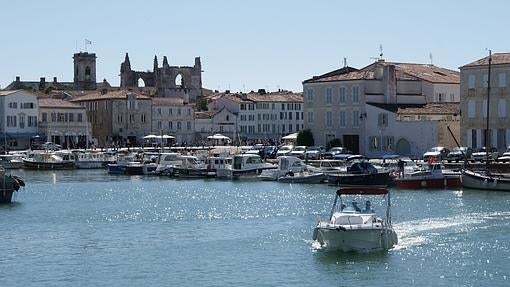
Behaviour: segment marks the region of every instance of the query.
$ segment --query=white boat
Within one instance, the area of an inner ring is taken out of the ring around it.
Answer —
[[[174,167],[174,176],[182,178],[198,178],[211,177],[215,174],[209,171],[205,163],[199,160],[198,157],[189,155],[184,155],[180,157],[181,163]]]
[[[161,153],[158,158],[157,161],[157,166],[154,172],[155,174],[160,175],[173,176],[175,171],[174,168],[182,163],[181,157],[181,153],[176,153],[172,152],[170,153]]]
[[[76,150],[72,152],[75,156],[75,166],[79,169],[97,169],[102,168],[105,166],[106,158],[104,154],[104,153],[99,152],[95,152],[80,150]]]
[[[270,169],[275,169],[278,167],[276,165],[262,161],[261,157],[259,155],[249,154],[239,154],[233,156],[231,165],[228,165],[223,168],[217,168],[216,173],[217,178],[233,179],[250,178],[256,178],[263,170]]]
[[[275,169],[267,169],[262,171],[262,173],[257,177],[262,180],[285,182],[294,183],[319,183],[325,181],[326,177],[324,173],[313,172],[309,170],[311,167],[305,164],[302,160],[297,157],[293,156],[279,156],[278,159],[278,167]]]
[[[398,240],[396,232],[392,228],[390,208],[390,194],[388,190],[384,188],[360,187],[348,187],[339,189],[336,193],[335,200],[328,220],[319,221],[313,232],[314,248],[322,250],[351,252],[349,251],[363,252],[387,250],[398,244]],[[341,197],[345,195],[357,196],[366,195],[379,195],[384,196],[386,204],[386,213],[384,218],[378,217],[371,207],[370,201],[366,202],[365,210],[361,210],[354,200],[348,208],[343,202]]]
[[[213,173],[215,176],[218,169],[224,169],[232,165],[232,157],[230,156],[216,155],[218,156],[211,156],[206,158],[205,162],[210,173]]]
[[[4,155],[0,155],[0,166],[2,166],[6,169],[18,169],[22,167],[23,165],[22,157],[21,155],[9,154],[2,154]]]
[[[465,169],[462,172],[462,183],[463,187],[474,189],[489,190],[506,191],[510,191],[510,178],[506,176],[475,171]]]
[[[25,169],[51,170],[70,169],[75,169],[75,162],[74,158],[71,153],[65,152],[39,151],[28,154],[28,158],[23,158],[23,165]]]

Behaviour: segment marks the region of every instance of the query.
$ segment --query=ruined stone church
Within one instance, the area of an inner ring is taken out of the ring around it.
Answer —
[[[170,66],[165,55],[163,59],[163,65],[159,68],[157,56],[154,57],[154,61],[153,72],[149,71],[145,72],[132,70],[128,54],[126,53],[125,59],[120,68],[120,86],[125,88],[134,87],[139,87],[139,81],[142,80],[145,87],[154,87],[158,97],[180,97],[190,102],[195,102],[197,98],[201,96],[202,91],[201,68],[200,56],[195,58],[195,62],[193,67],[185,66]]]

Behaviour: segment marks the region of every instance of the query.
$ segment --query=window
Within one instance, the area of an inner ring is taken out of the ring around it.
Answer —
[[[74,113],[69,113],[68,118],[69,116],[69,122],[74,122]]]
[[[481,117],[486,118],[487,116],[487,100],[483,100],[482,107],[482,114],[483,116]]]
[[[241,104],[240,106],[240,110],[246,110],[246,104]]]
[[[83,114],[82,113],[78,113],[77,116],[77,120],[78,122],[82,122],[83,120]]]
[[[160,115],[161,115],[161,108],[157,108],[157,114]]]
[[[506,129],[498,129],[497,132],[497,148],[502,150],[506,149],[507,145],[506,144]]]
[[[37,116],[28,116],[28,127],[36,127],[37,125]]]
[[[288,112],[288,119],[291,120],[292,120],[292,112]]]
[[[47,113],[42,113],[42,122],[47,122]]]
[[[312,101],[313,103],[314,97],[314,93],[313,89],[309,88],[308,90],[307,88],[306,94],[307,102],[311,103]]]
[[[168,124],[169,129],[172,130],[173,130],[173,122],[169,121]]]
[[[344,111],[340,111],[339,116],[339,123],[341,127],[345,127],[346,125],[346,112]]]
[[[476,104],[474,100],[469,100],[468,103],[468,118],[475,118],[476,110]]]
[[[181,115],[181,108],[178,108],[177,110],[177,114],[180,115]]]
[[[469,75],[468,78],[468,89],[474,89],[475,87],[476,78],[475,75]]]
[[[358,110],[354,110],[353,113],[353,127],[359,127],[360,116],[360,112]]]
[[[501,87],[506,87],[506,73],[499,73],[498,76],[498,86]]]
[[[11,102],[8,104],[9,108],[13,109],[17,109],[17,102]]]
[[[352,99],[353,103],[359,103],[359,87],[357,86],[353,86],[352,89]]]
[[[327,87],[325,90],[325,101],[327,105],[331,105],[332,101],[332,89],[331,87]]]
[[[498,117],[506,117],[506,100],[504,99],[498,99]]]
[[[476,129],[472,129],[471,132],[471,136],[472,148],[476,148],[478,147],[477,142],[477,131]]]
[[[308,121],[309,123],[313,123],[314,117],[314,116],[313,112],[309,111],[308,114]]]
[[[346,101],[346,91],[345,87],[340,87],[339,90],[339,99],[340,103],[345,103]]]
[[[19,116],[19,127],[20,129],[24,129],[25,127],[25,115],[21,114]]]
[[[327,111],[326,114],[326,127],[331,127],[332,125],[332,113],[331,111]]]
[[[187,122],[187,130],[191,130],[191,122]],[[222,126],[221,125],[221,127],[222,127]]]
[[[296,120],[300,120],[299,119],[300,112],[296,112],[295,114]]]
[[[380,143],[381,139],[381,138],[376,136],[373,136],[369,137],[369,150],[372,151],[380,151],[381,145]]]
[[[16,116],[7,116],[7,127],[16,127]]]
[[[450,100],[448,101],[453,102],[455,101],[455,94],[454,93],[450,93]]]
[[[172,115],[173,113],[173,109],[171,108],[169,108],[169,115]]]
[[[163,122],[159,121],[157,123],[157,129],[162,129],[162,123]]]
[[[384,127],[388,126],[388,114],[386,113],[379,113],[378,116],[378,126],[380,127]]]
[[[181,122],[177,122],[177,130],[181,130],[182,128],[182,123]]]
[[[484,74],[483,76],[483,80],[482,85],[484,87],[488,87],[488,74]]]

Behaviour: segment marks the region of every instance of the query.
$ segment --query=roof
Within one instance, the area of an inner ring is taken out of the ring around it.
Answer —
[[[40,98],[38,99],[39,107],[42,108],[62,108],[81,109],[85,109],[84,107],[77,104],[72,103],[68,101],[60,99],[48,98]]]
[[[127,90],[119,90],[117,91],[112,91],[105,93],[107,94],[103,94],[100,92],[96,92],[83,95],[71,100],[73,102],[100,100],[113,99],[126,99],[129,93],[130,94],[136,94],[138,100],[149,100],[152,98],[142,95],[138,93]]]
[[[351,67],[347,66],[342,68],[317,76],[313,76],[313,77],[309,79],[304,81],[303,83],[320,81],[322,79],[327,78],[331,78],[353,72],[358,71],[358,69]]]
[[[433,115],[431,114],[441,115],[460,114],[460,103],[446,103],[442,102],[440,103],[414,104],[393,104],[371,103],[366,103],[369,105],[386,110],[390,112],[399,114],[400,115],[413,115],[417,114],[424,115]]]
[[[322,82],[341,81],[364,80],[376,80],[375,71],[378,66],[387,66],[391,65],[395,66],[397,80],[421,80],[433,83],[445,83],[460,84],[460,72],[427,64],[407,63],[387,62],[382,59],[359,70],[352,69],[347,72],[341,73],[340,72],[334,73],[335,71],[304,81],[303,83],[311,83]]]
[[[209,119],[217,112],[213,111],[203,111],[199,112],[195,112],[195,119]]]
[[[491,55],[492,59],[491,65],[506,64],[510,64],[510,53],[495,53]],[[467,67],[471,67],[488,65],[489,56],[483,58],[470,63],[463,66],[460,68]]]
[[[169,98],[153,97],[152,100],[153,105],[168,106],[180,106],[188,104],[183,100],[184,99],[178,97],[174,98]]]
[[[274,92],[262,94],[254,92],[247,93],[247,94],[243,93],[235,94],[226,94],[222,97],[238,103],[271,102],[303,102],[303,95],[300,93],[296,93],[285,91],[281,92]]]
[[[6,96],[17,92],[21,90],[0,90],[0,96]]]

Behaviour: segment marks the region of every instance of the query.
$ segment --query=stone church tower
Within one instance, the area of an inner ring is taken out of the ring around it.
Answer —
[[[97,86],[96,81],[96,57],[95,53],[82,52],[78,53],[75,53],[73,57],[74,61],[74,90],[96,90]]]

